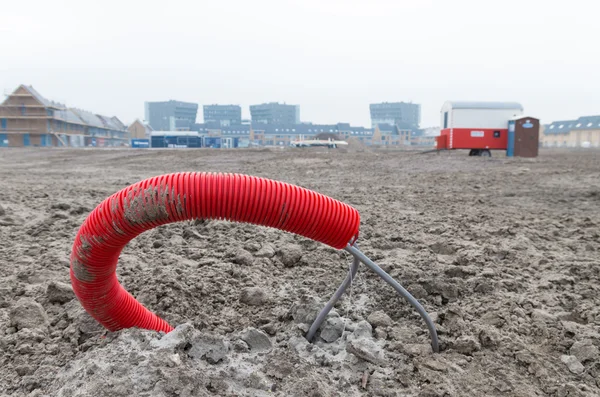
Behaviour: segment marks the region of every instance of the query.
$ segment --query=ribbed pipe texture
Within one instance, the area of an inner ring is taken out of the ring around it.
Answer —
[[[70,274],[74,292],[87,312],[110,331],[133,327],[168,332],[173,329],[167,322],[147,309],[122,287],[117,279],[116,270],[119,255],[128,242],[145,231],[164,224],[193,219],[225,220],[267,226],[303,236],[339,249],[357,238],[360,220],[358,211],[346,204],[331,198],[301,187],[268,179],[236,174],[192,173],[177,173],[150,178],[130,186],[114,194],[102,202],[92,211],[79,230],[72,249]]]

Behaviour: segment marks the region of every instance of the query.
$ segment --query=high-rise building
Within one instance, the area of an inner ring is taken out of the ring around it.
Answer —
[[[240,125],[242,121],[241,118],[241,107],[238,105],[218,105],[204,105],[203,108],[204,123],[216,123],[221,126]]]
[[[299,105],[292,105],[282,104],[274,102],[250,106],[251,118],[253,123],[272,124],[300,124],[300,109]]]
[[[370,104],[370,111],[372,126],[373,128],[380,124],[401,125],[410,126],[418,130],[421,116],[421,105],[412,103],[402,102],[383,102],[385,103]]]
[[[164,102],[145,102],[145,119],[154,130],[161,131],[174,131],[178,130],[183,131],[190,130],[191,126],[195,123],[198,109],[197,104],[171,100]]]

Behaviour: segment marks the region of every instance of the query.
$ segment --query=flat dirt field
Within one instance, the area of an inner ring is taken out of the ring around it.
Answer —
[[[0,395],[5,396],[457,396],[600,396],[600,151],[542,151],[538,159],[474,158],[463,152],[421,155],[403,151],[335,150],[59,150],[0,150]],[[110,334],[84,311],[70,288],[69,259],[75,235],[90,211],[111,194],[147,177],[179,171],[206,171],[240,173],[266,177],[303,186],[352,205],[361,212],[360,248],[419,299],[435,320],[443,352],[432,354],[426,325],[408,303],[366,267],[362,265],[350,291],[339,301],[312,345],[303,338],[312,319],[344,278],[350,265],[350,255],[302,237],[258,226],[217,221],[188,221],[155,228],[134,239],[122,252],[117,271],[121,283],[143,304],[178,328],[167,335],[135,328]]]

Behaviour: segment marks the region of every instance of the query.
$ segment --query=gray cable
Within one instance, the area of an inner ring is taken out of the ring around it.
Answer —
[[[369,267],[389,284],[401,295],[416,309],[427,325],[429,329],[433,351],[437,353],[439,352],[439,345],[437,333],[435,326],[433,322],[428,314],[420,303],[405,289],[387,273],[362,253],[359,249],[348,244],[345,250],[351,253],[356,258]]]
[[[357,272],[360,261],[359,258],[353,255],[353,262],[347,276],[327,303],[325,307],[321,311],[311,326],[305,338],[310,342],[314,337],[317,331],[325,320],[327,316],[335,304],[340,298],[344,293],[347,288],[351,283],[355,276]]]

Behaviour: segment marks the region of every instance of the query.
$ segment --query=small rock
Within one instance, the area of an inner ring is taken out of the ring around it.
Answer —
[[[257,257],[266,258],[270,258],[274,257],[276,253],[274,248],[272,244],[267,243],[261,247],[255,255]]]
[[[346,346],[346,351],[353,354],[358,357],[364,360],[374,364],[382,364],[384,361],[384,354],[382,349],[373,341],[368,339],[361,338],[351,340]]]
[[[161,339],[155,339],[150,342],[151,346],[162,349],[169,349],[184,348],[191,341],[192,337],[196,331],[191,323],[185,323],[179,325],[172,331],[163,336]]]
[[[9,317],[10,315],[11,324],[16,327],[17,330],[28,328],[43,328],[47,329],[49,322],[47,314],[42,306],[31,298],[21,298],[10,311]]]
[[[556,321],[556,317],[546,311],[539,309],[534,309],[531,314],[531,318],[535,321],[539,321],[549,323]]]
[[[591,340],[584,340],[582,341],[578,341],[574,343],[570,349],[570,354],[578,359],[582,363],[589,361],[598,357],[599,350],[592,342]]]
[[[247,343],[242,340],[239,339],[232,342],[232,347],[234,351],[239,352],[249,352],[250,349]]]
[[[372,326],[368,322],[363,320],[358,323],[352,335],[355,338],[368,338],[372,337]]]
[[[175,246],[185,246],[186,244],[185,240],[182,236],[178,234],[175,234],[169,239],[170,245]]]
[[[251,252],[257,252],[261,247],[259,243],[252,241],[250,241],[244,245],[244,249]]]
[[[323,305],[319,300],[313,297],[304,297],[300,302],[293,305],[290,310],[290,314],[293,319],[296,323],[312,324],[322,309]]]
[[[32,366],[28,365],[20,365],[16,367],[15,370],[19,376],[31,375],[35,370],[36,369]]]
[[[247,343],[251,350],[255,352],[265,352],[271,350],[272,344],[267,334],[257,329],[253,328],[248,328],[241,336],[242,340]]]
[[[423,299],[428,297],[428,293],[426,289],[420,284],[412,284],[407,287],[407,289],[415,298],[419,299]]]
[[[471,355],[472,353],[481,349],[481,347],[479,343],[474,337],[470,336],[463,336],[458,338],[454,344],[453,343],[453,348],[460,353],[468,355]]]
[[[332,343],[341,337],[344,327],[344,320],[339,317],[331,317],[327,319],[322,327],[322,330],[319,336],[323,339],[328,343]]]
[[[254,259],[251,253],[245,250],[240,248],[235,253],[234,262],[241,265],[248,266],[252,265],[254,261]]]
[[[446,243],[442,242],[438,242],[431,245],[428,247],[432,250],[431,251],[437,254],[444,255],[452,255],[456,253],[456,250],[451,246]]]
[[[302,248],[297,245],[291,245],[287,246],[280,251],[280,258],[282,263],[287,267],[293,267],[297,265],[301,260],[303,255]]]
[[[193,340],[191,348],[187,354],[191,357],[199,359],[204,358],[211,364],[216,364],[227,356],[229,348],[225,341],[220,337],[207,334],[203,334]]]
[[[55,281],[51,281],[48,285],[46,290],[46,294],[47,298],[50,303],[59,303],[61,304],[66,303],[73,299],[75,296],[71,286],[67,284]]]
[[[262,326],[261,325],[261,330],[262,330],[271,336],[273,336],[278,332],[279,328],[276,324],[272,323],[268,323]]]
[[[374,334],[377,339],[383,339],[383,340],[387,339],[388,335],[388,334],[383,328],[379,327],[375,329]]]
[[[393,321],[392,320],[385,312],[381,311],[375,311],[368,316],[367,321],[375,328],[382,326],[383,327],[387,327],[393,325]]]
[[[493,348],[497,346],[500,338],[497,332],[493,329],[484,329],[480,332],[479,336],[479,340],[482,346],[488,348]]]
[[[52,209],[56,209],[65,211],[70,209],[71,208],[70,204],[66,203],[56,203],[51,206]]]
[[[248,305],[255,306],[259,306],[265,304],[268,300],[267,295],[263,289],[259,287],[249,287],[243,289],[240,296],[240,301]]]
[[[582,374],[585,370],[585,368],[577,358],[577,357],[570,355],[562,355],[561,357],[561,361],[566,364],[570,372],[571,372],[575,374]]]
[[[436,358],[427,358],[429,359],[424,360],[422,364],[424,368],[425,367],[432,370],[441,372],[445,372],[448,370],[448,366],[444,363],[440,361]]]
[[[421,356],[430,354],[432,350],[432,346],[425,344],[411,344],[413,343],[409,344],[401,345],[401,351],[408,355],[412,357],[417,356]]]
[[[163,246],[163,242],[159,240],[155,240],[153,243],[153,248],[159,248]]]

